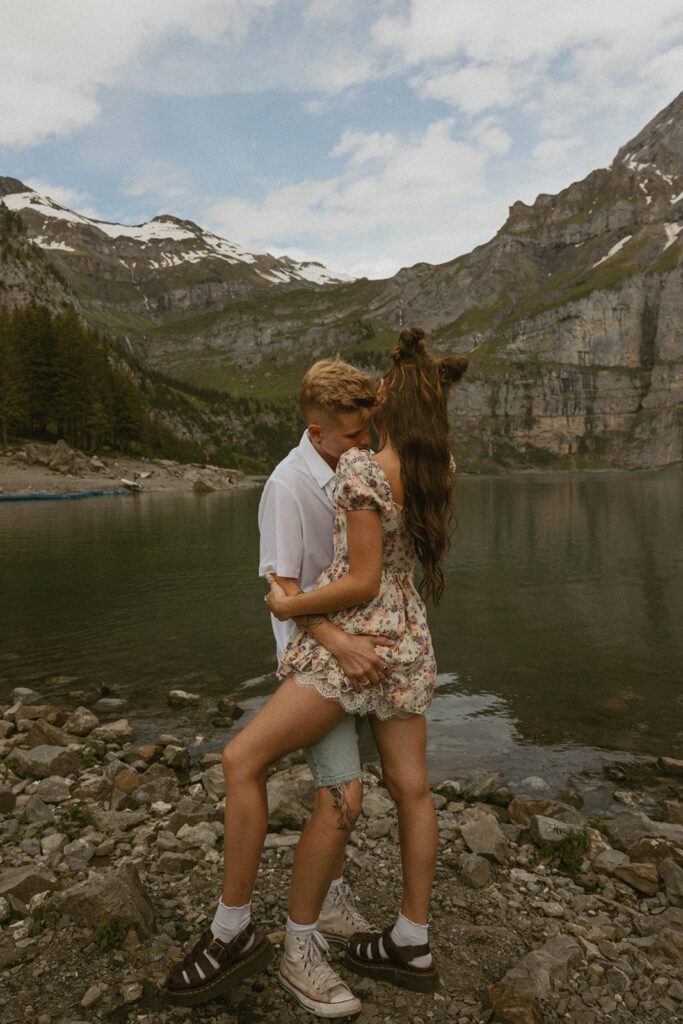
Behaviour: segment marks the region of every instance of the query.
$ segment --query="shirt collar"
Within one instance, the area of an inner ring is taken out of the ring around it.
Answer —
[[[301,454],[309,469],[313,477],[321,489],[325,489],[335,475],[334,471],[316,450],[313,445],[306,430],[301,439],[299,447]]]

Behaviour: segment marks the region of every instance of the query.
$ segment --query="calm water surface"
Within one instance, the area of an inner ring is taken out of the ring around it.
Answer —
[[[440,608],[430,613],[440,673],[438,692],[430,712],[430,759],[435,779],[474,769],[502,769],[513,782],[538,774],[557,786],[620,752],[681,753],[683,749],[681,667],[683,663],[683,472],[460,477],[457,496],[459,528],[447,563],[448,592]],[[57,698],[68,686],[91,690],[104,683],[129,700],[132,714],[149,720],[150,735],[166,718],[166,692],[177,685],[208,695],[231,695],[252,710],[274,689],[274,646],[257,571],[258,535],[256,519],[259,491],[209,495],[152,495],[73,502],[35,502],[0,505],[0,701],[15,685],[30,684]],[[78,684],[46,683],[46,676],[78,676]],[[198,741],[205,747],[223,739],[217,732]],[[598,784],[590,775],[581,777],[582,787]]]

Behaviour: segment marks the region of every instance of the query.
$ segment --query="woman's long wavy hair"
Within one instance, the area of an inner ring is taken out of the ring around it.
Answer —
[[[385,395],[381,410],[380,437],[389,439],[399,456],[405,494],[403,514],[424,574],[419,590],[436,604],[442,596],[444,585],[442,565],[455,525],[452,497],[454,479],[449,445],[448,396],[451,385],[460,380],[468,366],[468,357],[455,355],[438,358],[431,354],[425,345],[425,333],[419,326],[402,330],[392,353],[390,369],[385,376]]]

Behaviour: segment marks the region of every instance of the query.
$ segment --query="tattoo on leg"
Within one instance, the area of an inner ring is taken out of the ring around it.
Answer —
[[[350,811],[347,796],[347,792],[351,785],[351,782],[337,784],[329,787],[337,820],[337,829],[344,832],[349,837],[354,828],[354,821]]]

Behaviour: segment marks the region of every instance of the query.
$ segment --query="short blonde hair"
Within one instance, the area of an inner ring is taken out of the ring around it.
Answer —
[[[323,411],[331,414],[373,408],[376,403],[376,385],[370,376],[338,358],[318,361],[311,366],[304,376],[299,389],[299,402],[302,415],[307,422],[316,411]]]

